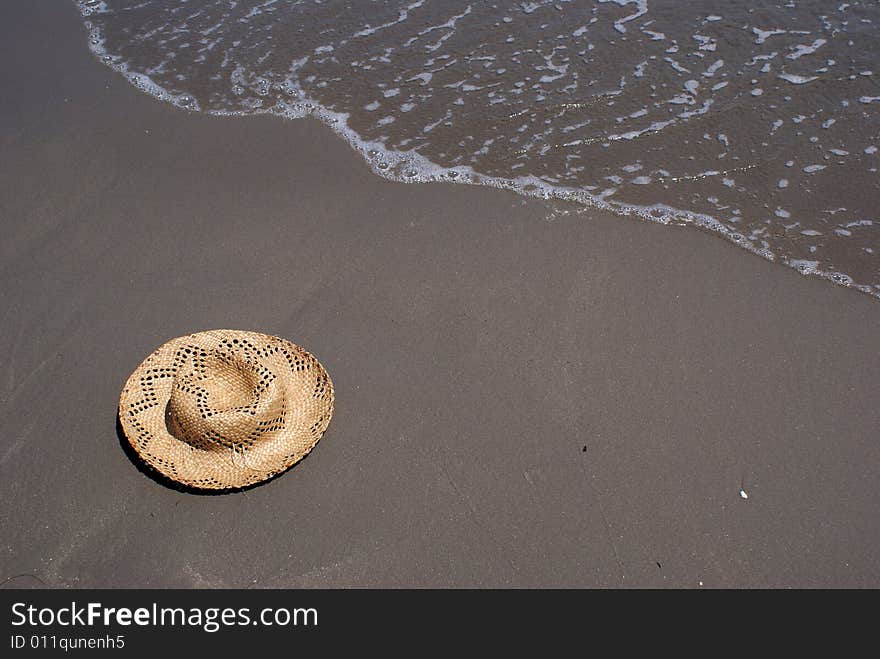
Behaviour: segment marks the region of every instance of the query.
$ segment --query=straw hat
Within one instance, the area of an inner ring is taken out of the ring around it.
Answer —
[[[172,339],[150,354],[130,376],[119,398],[119,419],[132,449],[149,465],[168,478],[193,488],[221,490],[245,487],[267,479],[291,467],[312,449],[328,426],[333,411],[334,393],[330,378],[319,362],[302,348],[280,338],[254,332],[230,330],[210,330]]]

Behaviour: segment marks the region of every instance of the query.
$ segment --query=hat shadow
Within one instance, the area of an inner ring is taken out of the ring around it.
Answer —
[[[136,452],[127,439],[118,412],[116,418],[116,433],[118,441],[123,451],[129,459],[140,472],[155,482],[168,488],[184,494],[192,494],[204,496],[219,496],[249,491],[267,484],[284,475],[299,465],[310,455],[311,451],[285,470],[257,483],[242,487],[235,488],[211,489],[197,488],[177,482],[161,473],[150,465]]]

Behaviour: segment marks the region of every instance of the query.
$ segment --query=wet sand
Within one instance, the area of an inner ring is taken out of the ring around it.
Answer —
[[[0,361],[0,581],[58,587],[569,587],[880,587],[880,491],[878,301],[765,261],[697,229],[646,224],[593,211],[560,213],[545,203],[479,187],[393,184],[377,178],[347,145],[314,120],[224,119],[188,114],[147,97],[92,58],[72,3],[4,2],[0,44],[0,144]],[[314,352],[332,376],[338,401],[331,427],[308,459],[280,478],[245,493],[206,497],[174,491],[141,472],[122,449],[115,425],[117,398],[128,375],[151,350],[172,336],[220,326],[282,335]]]

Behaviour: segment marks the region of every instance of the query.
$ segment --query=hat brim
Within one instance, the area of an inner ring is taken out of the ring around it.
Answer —
[[[232,490],[251,486],[271,478],[290,468],[310,452],[326,430],[333,412],[334,390],[328,374],[316,358],[299,346],[276,336],[236,330],[210,330],[172,339],[158,348],[137,367],[128,379],[119,398],[119,419],[126,438],[134,451],[143,462],[163,476],[186,487],[198,490]],[[276,376],[285,379],[288,413],[283,427],[268,440],[246,451],[220,446],[206,448],[193,445],[174,436],[169,430],[166,420],[166,411],[177,372],[191,353],[219,350],[229,353],[238,351],[249,356],[270,361]]]

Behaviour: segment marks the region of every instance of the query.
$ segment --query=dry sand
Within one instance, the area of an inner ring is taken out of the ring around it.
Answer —
[[[377,178],[345,143],[314,121],[215,118],[186,114],[142,94],[91,57],[73,5],[8,0],[0,11],[0,223],[0,579],[60,587],[678,586],[683,587],[880,586],[878,301],[762,260],[698,230],[647,224],[592,211],[564,213],[506,192],[462,186],[393,184]],[[312,351],[327,366],[337,390],[337,409],[329,430],[310,457],[281,478],[244,493],[204,497],[171,490],[140,472],[122,449],[115,425],[117,397],[127,376],[148,352],[172,336],[222,326],[282,335]]]

